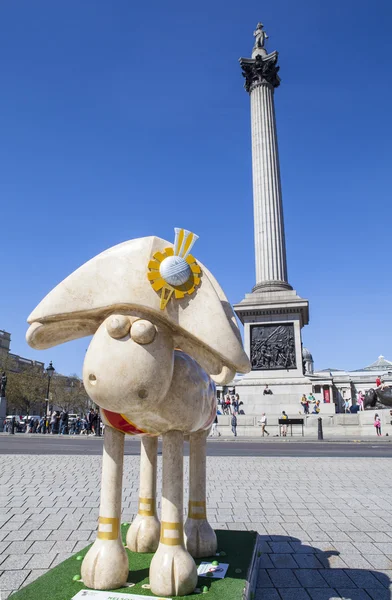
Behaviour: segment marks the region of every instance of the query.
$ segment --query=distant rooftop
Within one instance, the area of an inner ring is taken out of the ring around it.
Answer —
[[[315,370],[315,373],[322,373],[337,372],[346,373],[353,372],[351,373],[368,372],[383,372],[388,371],[392,372],[392,362],[388,360],[381,354],[376,361],[369,365],[365,367],[358,369],[354,369],[348,370],[332,368],[318,369]]]
[[[392,371],[392,362],[385,359],[384,355],[380,355],[376,361],[368,366],[365,367],[360,369],[354,370],[357,371],[388,371],[388,370]]]

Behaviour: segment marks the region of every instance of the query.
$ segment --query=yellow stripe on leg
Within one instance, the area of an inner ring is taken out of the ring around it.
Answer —
[[[194,519],[206,519],[206,502],[204,501],[193,501],[189,500],[188,507],[188,517]]]
[[[97,538],[107,540],[116,540],[119,535],[119,518],[114,518],[102,517],[100,516],[98,520],[98,531]]]
[[[161,521],[161,531],[160,542],[166,545],[170,545],[170,546],[183,544],[183,523],[174,523]]]
[[[139,497],[138,512],[139,515],[144,516],[155,516],[155,499],[153,498],[147,498]]]

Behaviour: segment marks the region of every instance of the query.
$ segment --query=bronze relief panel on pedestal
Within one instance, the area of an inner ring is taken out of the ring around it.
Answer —
[[[251,340],[250,345],[252,370],[281,370],[296,369],[296,354],[295,349],[294,324],[286,323],[288,324],[270,325],[255,325],[251,326],[250,333]]]

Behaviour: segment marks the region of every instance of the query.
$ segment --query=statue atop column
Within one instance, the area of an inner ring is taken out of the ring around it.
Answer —
[[[252,52],[252,59],[257,55],[267,56],[267,52],[265,48],[265,42],[268,37],[267,33],[263,29],[264,26],[260,21],[257,25],[256,29],[253,34],[255,41]]]
[[[252,58],[240,58],[239,61],[242,69],[242,73],[245,80],[244,86],[247,92],[251,92],[255,86],[263,84],[268,84],[275,88],[280,85],[280,80],[278,73],[280,68],[277,64],[278,58],[278,51],[273,51],[268,54],[265,48],[265,41],[269,37],[265,31],[263,23],[259,22],[253,34],[255,41],[252,51]]]

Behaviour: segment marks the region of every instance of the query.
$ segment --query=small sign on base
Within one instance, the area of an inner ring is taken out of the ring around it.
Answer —
[[[203,577],[218,579],[224,578],[228,570],[229,564],[225,563],[214,564],[211,562],[202,562],[199,566],[197,570],[198,576]]]
[[[169,598],[161,598],[154,596],[147,596],[135,594],[127,594],[115,592],[107,591],[85,590],[81,590],[74,596],[73,596],[72,600],[172,600]]]

